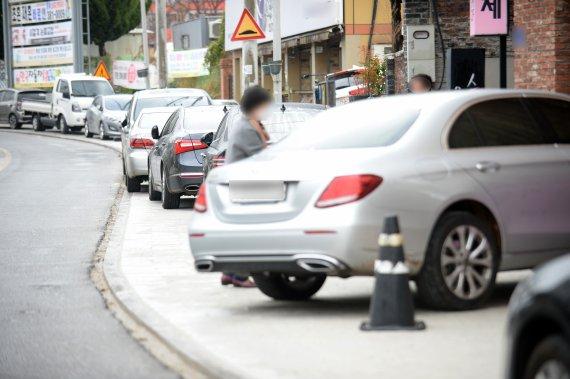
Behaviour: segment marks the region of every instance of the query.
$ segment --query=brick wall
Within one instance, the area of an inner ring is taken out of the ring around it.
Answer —
[[[570,93],[570,2],[566,0],[516,0],[514,7],[514,23],[525,36],[525,44],[515,49],[515,86],[519,88],[529,88],[551,90],[561,92]]]
[[[233,65],[231,57],[227,57],[220,60],[220,91],[222,99],[230,99],[233,97],[232,81]]]

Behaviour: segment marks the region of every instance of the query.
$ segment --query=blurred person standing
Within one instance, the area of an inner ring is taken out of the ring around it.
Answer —
[[[430,75],[424,74],[418,74],[413,76],[410,80],[409,85],[409,91],[414,94],[424,93],[432,91],[433,87],[433,81]]]
[[[240,102],[240,108],[242,112],[241,117],[234,126],[229,136],[225,163],[230,164],[249,157],[256,154],[268,146],[269,136],[261,121],[272,102],[270,94],[264,89],[258,86],[254,86],[246,89]],[[223,273],[221,280],[222,285],[227,285],[232,284],[237,287],[255,287],[255,283],[246,276],[233,273]]]

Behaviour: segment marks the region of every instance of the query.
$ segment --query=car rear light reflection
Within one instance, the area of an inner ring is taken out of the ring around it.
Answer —
[[[341,176],[334,178],[321,195],[315,205],[318,208],[325,208],[353,202],[363,198],[381,184],[383,179],[380,176],[364,174],[365,175],[357,175]]]
[[[194,210],[201,213],[205,212],[207,209],[207,207],[206,190],[204,182],[200,187],[198,191],[197,197],[194,204]]]
[[[361,88],[354,89],[349,91],[349,96],[364,96],[369,94],[369,92],[367,88],[365,87],[359,87]]]
[[[187,139],[177,139],[174,144],[174,150],[175,154],[179,154],[191,151],[204,149],[208,147],[206,144],[199,140]]]
[[[212,158],[212,164],[214,168],[217,167],[224,165],[225,161],[225,152],[223,152]]]
[[[151,148],[154,146],[154,141],[150,139],[144,138],[131,138],[130,143],[130,147],[134,149],[138,149]]]

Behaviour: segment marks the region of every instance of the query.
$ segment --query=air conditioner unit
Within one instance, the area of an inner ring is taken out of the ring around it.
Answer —
[[[216,39],[220,37],[221,31],[222,20],[220,19],[217,19],[213,20],[209,20],[208,22],[209,38],[212,39]]]

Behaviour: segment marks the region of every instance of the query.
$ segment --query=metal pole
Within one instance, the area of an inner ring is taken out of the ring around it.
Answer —
[[[159,85],[159,88],[166,88],[168,83],[167,71],[166,46],[166,0],[156,0],[157,5],[156,10],[157,12],[156,16],[157,30],[156,40],[158,55]]]
[[[506,48],[507,36],[505,35],[500,35],[500,71],[500,88],[507,88],[507,56],[506,52],[507,46]]]
[[[255,60],[257,49],[257,43],[254,39],[253,41],[244,41],[242,47],[242,57],[241,61],[242,65],[241,86],[242,95],[246,88],[257,83],[255,75],[257,71],[256,67],[257,63]],[[253,15],[255,15],[255,0],[244,0],[244,7]],[[246,75],[246,70],[248,73],[251,69],[251,73]]]
[[[150,88],[150,82],[149,59],[149,52],[148,39],[147,26],[146,11],[146,7],[145,0],[140,0],[140,4],[141,20],[143,52],[144,67],[147,71],[147,75],[145,78],[145,88],[148,89]]]
[[[90,23],[90,0],[86,0],[86,4],[87,22],[87,36],[88,56],[88,72],[91,73],[91,44]]]
[[[14,87],[14,80],[12,68],[12,63],[13,57],[12,50],[11,25],[11,16],[10,7],[7,1],[2,1],[3,13],[3,26],[4,50],[4,58],[6,74],[6,83],[7,87]]]
[[[83,35],[82,4],[82,0],[73,0],[72,19],[73,30],[73,34],[74,66],[74,72],[79,73],[84,73],[83,45]]]
[[[272,4],[273,26],[273,61],[282,61],[282,56],[281,33],[280,0],[273,0]],[[273,86],[274,100],[278,102],[282,102],[282,74],[281,69],[278,75],[272,75],[273,81]]]

